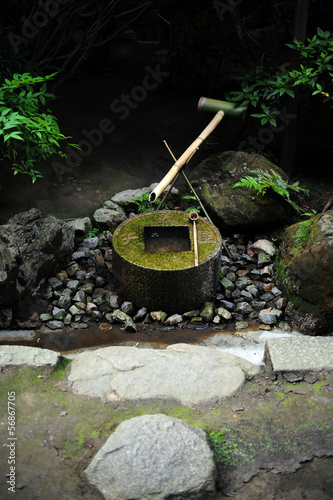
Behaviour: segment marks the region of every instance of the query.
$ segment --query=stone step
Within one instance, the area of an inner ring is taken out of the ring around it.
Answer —
[[[271,364],[273,372],[308,371],[321,371],[327,369],[333,369],[333,337],[295,337],[291,336],[289,337],[266,339],[265,360],[266,364]]]

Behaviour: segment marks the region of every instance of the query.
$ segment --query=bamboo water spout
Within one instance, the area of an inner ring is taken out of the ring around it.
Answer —
[[[172,182],[174,178],[180,171],[183,166],[188,162],[190,158],[194,155],[198,148],[202,143],[218,125],[222,119],[224,115],[224,111],[219,110],[211,121],[198,137],[186,150],[181,156],[174,164],[169,171],[156,187],[150,194],[149,199],[150,202],[154,202],[171,182]]]

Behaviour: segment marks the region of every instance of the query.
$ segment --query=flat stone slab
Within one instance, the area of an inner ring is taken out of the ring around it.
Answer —
[[[109,500],[170,499],[181,499],[202,500],[210,498],[215,489],[215,477],[216,471],[213,456],[206,439],[206,435],[203,430],[192,426],[176,418],[160,414],[139,416],[123,422],[118,426],[95,456],[85,471],[87,477],[90,483],[96,486],[105,499]]]
[[[0,367],[3,368],[25,366],[39,368],[48,368],[55,369],[57,366],[61,358],[60,354],[50,350],[33,347],[23,346],[15,346],[5,345],[0,347]]]
[[[0,330],[0,341],[4,342],[29,341],[33,341],[36,335],[36,331],[34,330],[17,330],[19,331],[11,330]]]
[[[122,399],[126,400],[160,398],[175,399],[185,404],[206,403],[231,396],[245,383],[246,377],[250,378],[259,373],[260,367],[253,364],[242,358],[210,348],[186,344],[173,344],[164,350],[142,349],[124,346],[119,346],[103,348],[93,351],[87,351],[77,355],[72,362],[68,379],[71,388],[74,393],[111,400]]]
[[[266,340],[266,358],[271,362],[273,371],[278,372],[310,371],[320,371],[324,369],[333,369],[333,337],[311,337],[303,336],[301,337],[279,338]]]

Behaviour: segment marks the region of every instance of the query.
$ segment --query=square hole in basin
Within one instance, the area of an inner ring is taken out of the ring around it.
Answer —
[[[144,235],[145,251],[150,253],[163,252],[165,253],[170,252],[178,252],[189,251],[191,248],[191,242],[189,234],[189,226],[148,226],[144,228]]]

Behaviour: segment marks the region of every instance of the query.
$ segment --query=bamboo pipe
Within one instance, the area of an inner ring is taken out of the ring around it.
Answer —
[[[199,101],[197,106],[199,111],[204,111],[212,113],[215,113],[220,110],[224,111],[226,115],[235,118],[244,119],[246,115],[247,110],[247,106],[240,107],[236,104],[231,102],[218,100],[205,97],[200,97]]]
[[[198,214],[196,212],[192,212],[191,214],[190,212],[189,218],[193,223],[193,240],[194,260],[194,265],[197,266],[198,266],[198,244],[197,237],[196,222],[198,218]]]
[[[156,187],[150,194],[149,199],[150,202],[154,202],[166,188],[181,169],[187,162],[190,157],[195,153],[197,149],[201,144],[210,134],[216,127],[220,122],[224,116],[224,112],[219,110],[211,121],[201,133],[198,137],[186,150],[181,156],[174,164],[169,171]]]

